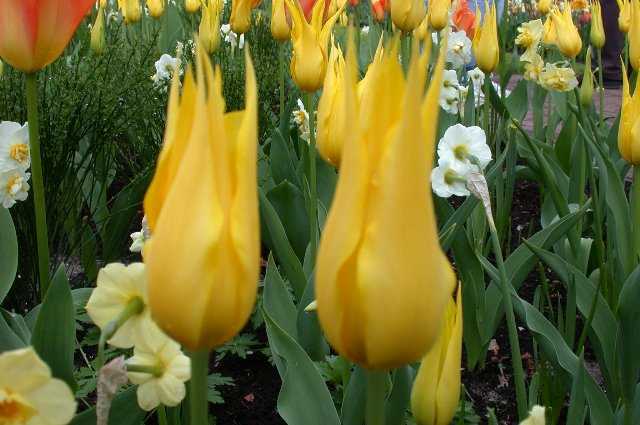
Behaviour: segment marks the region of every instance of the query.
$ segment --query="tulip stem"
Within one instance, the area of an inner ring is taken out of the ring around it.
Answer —
[[[164,405],[160,404],[157,409],[157,411],[158,421],[159,425],[168,425],[167,415],[166,410]]]
[[[282,42],[279,47],[279,91],[280,113],[280,123],[282,123],[285,118],[284,116],[285,108],[285,65],[286,43]]]
[[[381,371],[367,370],[367,389],[365,425],[383,425],[385,422],[385,401],[386,397],[387,373],[386,371]]]
[[[31,166],[36,232],[37,247],[38,269],[40,288],[40,297],[43,301],[49,286],[49,257],[48,234],[46,218],[46,208],[40,146],[39,128],[37,75],[34,73],[26,74],[26,93],[27,113],[29,134],[31,155]]]
[[[189,394],[190,403],[191,425],[208,425],[208,419],[207,383],[209,360],[209,350],[205,350],[190,352],[191,364],[190,395]]]
[[[496,261],[500,276],[500,283],[507,321],[509,342],[511,353],[515,384],[518,415],[520,420],[524,420],[527,415],[527,401],[524,377],[518,336],[515,319],[514,310],[511,297],[510,284],[507,275],[500,243],[496,229],[490,222],[490,230],[492,243]]]
[[[602,52],[602,48],[597,49],[598,70],[598,74],[599,96],[599,126],[602,130],[604,123],[604,103],[605,97],[603,81],[603,71]]]
[[[316,256],[318,241],[317,203],[317,181],[316,158],[315,114],[315,107],[313,97],[313,93],[304,93],[304,104],[309,116],[309,184],[310,192],[309,219],[310,232],[309,234],[310,242],[310,247],[309,252],[310,258],[314,264]]]
[[[633,169],[634,176],[633,178],[631,198],[631,209],[633,220],[634,248],[636,259],[640,254],[640,166],[634,166]]]

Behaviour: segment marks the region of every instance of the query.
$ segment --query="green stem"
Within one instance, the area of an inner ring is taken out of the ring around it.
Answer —
[[[309,188],[310,192],[309,219],[310,231],[309,235],[310,239],[310,247],[309,254],[311,259],[315,262],[318,243],[318,231],[317,208],[317,186],[316,153],[315,118],[315,106],[313,98],[313,93],[304,93],[304,99],[305,107],[309,115],[309,135],[310,139],[309,154]]]
[[[603,128],[604,122],[604,106],[605,96],[603,82],[603,70],[602,53],[602,49],[597,49],[598,70],[598,74],[599,96],[599,128]]]
[[[117,317],[107,324],[101,331],[98,347],[96,370],[99,372],[104,363],[104,349],[108,340],[114,336],[117,331],[128,319],[141,313],[145,307],[144,301],[139,296],[131,299]]]
[[[487,140],[490,140],[490,135],[489,137],[490,129],[490,101],[489,103],[490,95],[490,88],[491,80],[490,75],[486,74],[484,82],[484,105],[483,124],[485,132],[486,132]]]
[[[286,74],[285,69],[285,65],[286,43],[282,42],[279,47],[279,81],[280,85],[279,90],[280,112],[280,122],[282,123],[284,118],[285,106],[285,76]]]
[[[164,405],[160,404],[157,409],[157,411],[158,421],[159,425],[168,425],[167,415],[166,410]]]
[[[40,297],[42,301],[49,287],[49,257],[48,234],[46,219],[46,208],[42,166],[40,149],[37,80],[36,73],[26,74],[26,100],[30,143],[31,159],[31,171],[35,216],[37,247],[38,269],[40,288]]]
[[[407,73],[409,67],[411,51],[411,34],[401,34],[401,59],[403,68]]]
[[[490,225],[491,237],[496,260],[500,276],[500,282],[507,320],[509,343],[511,350],[512,364],[514,375],[518,415],[520,420],[524,420],[527,415],[527,403],[524,372],[522,365],[521,354],[514,312],[509,285],[510,285],[507,275],[502,252],[496,229]]]
[[[191,425],[208,425],[208,420],[207,382],[209,359],[209,350],[203,350],[190,353],[191,363],[190,398]]]
[[[387,371],[381,371],[367,370],[367,389],[365,425],[384,425],[385,421],[385,403],[386,395],[387,375]]]
[[[640,166],[634,166],[633,169],[634,176],[633,180],[631,198],[631,203],[633,222],[634,249],[636,254],[636,257],[640,256]]]
[[[140,365],[132,364],[127,364],[126,368],[127,372],[136,373],[140,373],[152,375],[155,377],[159,377],[163,375],[163,370],[161,366]]]

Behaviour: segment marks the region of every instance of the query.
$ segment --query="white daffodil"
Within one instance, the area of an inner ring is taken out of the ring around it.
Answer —
[[[474,91],[474,97],[480,92],[485,79],[485,73],[477,67],[473,69],[466,72],[469,79],[472,84]]]
[[[450,162],[445,158],[440,158],[438,162],[438,166],[432,170],[431,177],[432,188],[436,195],[443,198],[447,198],[453,195],[460,196],[468,196],[470,193],[466,186],[466,176],[470,170],[469,165],[462,165],[458,162]]]
[[[300,137],[304,140],[308,142],[310,141],[309,115],[305,108],[304,104],[301,99],[297,100],[298,109],[296,109],[292,112],[293,120],[298,127],[300,133]]]
[[[521,422],[520,425],[545,425],[545,407],[537,405],[534,405],[531,410],[529,414],[528,418]]]
[[[18,123],[7,121],[0,122],[0,172],[18,168],[25,171],[30,167],[31,160],[30,155],[29,137],[28,122],[22,126]]]
[[[460,98],[460,94],[458,89],[452,88],[445,89],[443,88],[440,93],[439,100],[439,104],[442,109],[446,112],[450,114],[458,114],[459,110]]]
[[[150,239],[151,235],[149,225],[148,227],[146,216],[144,216],[142,220],[142,227],[139,232],[135,232],[130,235],[132,242],[129,248],[130,252],[134,252],[138,253],[143,251],[144,245],[146,241]]]
[[[361,28],[361,32],[364,36],[365,35],[369,34],[370,28],[370,27],[365,25]]]
[[[484,130],[477,126],[466,127],[461,124],[455,124],[447,129],[438,144],[437,151],[440,160],[446,160],[448,164],[453,164],[459,167],[474,167],[479,164],[482,171],[492,159],[492,153],[486,141],[486,136]]]
[[[136,344],[134,348],[134,356],[127,360],[128,377],[132,383],[138,385],[137,392],[138,403],[142,409],[149,411],[162,404],[168,406],[176,406],[184,399],[186,391],[184,383],[190,379],[190,359],[182,353],[180,345],[157,329],[144,335]]]
[[[181,58],[175,58],[170,55],[165,53],[155,62],[155,66],[156,72],[152,78],[153,81],[158,84],[171,80],[174,72],[178,72],[180,76],[182,74],[181,65]]]
[[[87,303],[86,310],[93,322],[102,330],[111,322],[115,320],[123,320],[123,322],[108,343],[119,348],[129,348],[134,346],[144,335],[157,329],[157,325],[152,321],[148,307],[146,272],[144,263],[134,263],[127,266],[119,263],[113,263],[107,265],[98,272],[97,285]]]
[[[15,168],[4,171],[0,171],[0,204],[5,208],[11,208],[18,201],[23,201],[27,199],[30,186],[29,186],[28,181],[30,177],[30,174],[19,168]]]
[[[220,28],[221,33],[224,38],[225,42],[230,43],[232,50],[236,48],[243,49],[245,40],[244,39],[244,34],[242,34],[238,37],[236,33],[231,30],[230,24],[223,24]]]
[[[469,63],[472,58],[471,48],[472,44],[470,39],[469,39],[464,31],[457,31],[451,33],[448,38],[446,61],[451,64],[455,68],[459,68]]]
[[[0,424],[13,425],[66,425],[71,421],[76,411],[77,405],[72,392],[65,382],[52,376],[49,366],[40,359],[38,355],[32,347],[3,352],[0,356]]]

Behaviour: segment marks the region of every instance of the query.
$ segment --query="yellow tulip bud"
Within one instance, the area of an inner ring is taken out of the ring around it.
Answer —
[[[185,0],[185,10],[189,13],[195,13],[200,9],[202,2],[202,0]]]
[[[196,59],[197,80],[190,69],[186,73],[181,97],[177,72],[174,77],[169,100],[165,138],[153,179],[144,200],[144,207],[153,237],[145,244],[145,262],[147,266],[149,307],[153,318],[163,331],[190,350],[210,349],[226,342],[241,330],[252,311],[256,296],[260,267],[260,238],[257,187],[257,93],[254,68],[245,47],[246,87],[245,110],[226,113],[222,90],[221,71],[213,69],[206,52],[199,46]]]
[[[142,8],[139,0],[118,0],[119,8],[123,16],[125,23],[129,24],[138,22],[141,18],[142,12]]]
[[[631,23],[631,4],[630,0],[616,0],[619,7],[618,26],[621,32],[627,33],[629,31]]]
[[[104,9],[106,8],[108,4],[108,0],[99,0],[99,8],[103,8]]]
[[[436,342],[423,359],[413,385],[411,400],[412,411],[418,425],[446,425],[450,424],[455,414],[460,396],[461,376],[460,370],[461,366],[463,326],[461,289],[459,285],[456,300],[450,299],[447,307],[441,332]]]
[[[557,45],[555,25],[553,19],[548,16],[545,21],[544,24],[543,38],[542,39],[543,43],[550,45]],[[533,52],[536,53],[538,52]]]
[[[580,90],[579,96],[581,104],[585,107],[590,107],[592,103],[593,91],[594,91],[593,74],[591,67],[591,48],[588,48],[585,63],[585,69],[581,85]]]
[[[271,21],[271,32],[275,40],[282,42],[289,40],[291,29],[286,17],[285,0],[272,0]]]
[[[552,5],[553,0],[539,0],[537,4],[537,8],[538,12],[542,15],[546,15],[550,12]]]
[[[293,53],[290,65],[290,70],[292,78],[298,87],[305,92],[314,92],[321,87],[325,76],[328,58],[327,47],[334,24],[342,12],[342,8],[328,18],[323,25],[323,18],[325,1],[318,1],[313,5],[311,21],[307,21],[299,1],[293,0],[285,0],[285,4],[291,15],[293,24],[291,34],[293,49]]]
[[[429,25],[436,31],[440,31],[449,25],[449,10],[451,6],[451,0],[433,0],[429,1],[428,10]]]
[[[220,43],[220,8],[221,6],[219,0],[210,0],[203,6],[203,10],[199,28],[199,38],[204,49],[210,54],[216,51]]]
[[[157,18],[161,17],[164,11],[165,7],[165,0],[147,0],[146,4],[149,11],[150,16],[157,19]]]
[[[628,36],[629,50],[629,61],[635,71],[640,70],[640,0],[631,0],[630,12],[631,18],[631,22],[630,29],[627,35]]]
[[[421,52],[414,46],[406,80],[398,58],[397,38],[380,60],[369,67],[367,87],[358,109],[354,77],[352,72],[344,72],[345,94],[343,98],[346,123],[350,124],[351,134],[344,139],[340,174],[330,212],[327,217],[318,252],[316,271],[316,293],[319,320],[330,344],[343,356],[369,369],[391,369],[421,359],[434,344],[439,334],[444,311],[455,282],[455,276],[439,244],[432,195],[423,189],[430,176],[439,108],[438,103],[447,44],[445,39],[426,96],[424,92],[427,66],[430,57],[431,43]],[[354,66],[356,52],[351,47],[347,52],[347,68]]]
[[[550,16],[553,21],[553,25],[555,29],[555,44],[563,55],[573,59],[578,55],[582,48],[582,41],[579,33],[573,22],[571,7],[569,3],[565,1],[562,11],[555,9],[551,12]]]
[[[239,35],[247,32],[251,25],[251,14],[253,9],[256,4],[255,0],[232,0],[232,7],[230,21],[231,30]]]
[[[476,29],[472,44],[472,49],[478,66],[484,73],[489,74],[495,69],[499,62],[499,50],[495,2],[489,6],[488,2],[485,0],[485,15],[483,19],[482,25],[479,25],[480,13],[478,10],[476,13]]]
[[[593,46],[599,49],[603,47],[605,43],[605,35],[602,18],[600,1],[594,0],[591,5],[591,14],[592,18],[591,22],[590,39]]]
[[[421,41],[426,41],[427,37],[431,37],[431,32],[429,28],[429,24],[430,16],[428,13],[420,24],[414,31],[413,33],[414,37]]]
[[[622,93],[622,99],[620,119],[618,134],[618,147],[620,154],[624,160],[633,165],[640,165],[640,90],[636,89],[631,97],[626,68],[623,62],[622,67],[623,84]],[[636,87],[640,87],[640,73],[636,82]]]
[[[317,147],[320,154],[324,159],[335,167],[339,167],[342,151],[342,145],[347,135],[343,130],[349,130],[349,124],[345,123],[345,119],[349,115],[348,111],[341,110],[345,102],[340,98],[346,95],[344,72],[347,72],[345,62],[340,47],[332,43],[332,47],[322,93],[318,106],[317,119]],[[349,68],[348,72],[356,71]]]
[[[391,3],[391,18],[394,25],[402,31],[406,33],[411,32],[420,25],[426,14],[426,9],[423,0],[393,0]]]
[[[91,29],[90,46],[92,51],[97,55],[101,55],[104,51],[105,46],[106,42],[105,31],[105,25],[104,10],[101,6],[97,13],[96,19]]]

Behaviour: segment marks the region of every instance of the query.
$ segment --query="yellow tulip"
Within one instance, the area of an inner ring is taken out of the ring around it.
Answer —
[[[630,93],[629,82],[624,64],[622,64],[622,71],[623,81],[621,113],[618,134],[618,148],[621,155],[624,160],[633,165],[640,165],[640,90],[636,89],[631,97]],[[636,83],[636,87],[640,87],[640,73]]]
[[[96,19],[91,29],[90,46],[92,51],[97,55],[101,55],[104,51],[105,46],[106,42],[105,31],[105,25],[104,10],[101,6],[97,13]]]
[[[584,73],[579,93],[580,102],[585,108],[589,108],[591,106],[592,102],[594,87],[593,79],[594,81],[593,73],[591,67],[591,48],[588,48],[585,63]]]
[[[616,0],[619,7],[618,26],[621,32],[628,33],[631,23],[631,0]]]
[[[555,43],[561,53],[569,58],[574,58],[578,55],[582,48],[582,41],[579,33],[573,22],[572,15],[572,10],[570,4],[565,1],[562,11],[556,8],[551,12],[550,16],[553,21],[553,25],[555,29]]]
[[[163,331],[190,350],[210,349],[226,342],[241,330],[252,311],[256,296],[260,267],[260,239],[257,188],[257,94],[254,68],[245,47],[246,85],[245,110],[226,113],[222,93],[221,70],[213,70],[207,54],[199,47],[197,55],[197,84],[191,69],[185,73],[183,95],[179,97],[179,78],[175,76],[170,95],[164,144],[153,179],[143,203],[153,237],[145,245],[145,261],[147,265],[149,306],[153,318]]]
[[[271,32],[275,40],[282,42],[286,41],[290,39],[291,28],[287,20],[285,6],[285,0],[272,0],[271,19],[271,27],[270,25]]]
[[[136,23],[141,19],[142,13],[142,8],[139,0],[118,0],[119,8],[123,16],[124,20],[126,24]]]
[[[108,0],[99,0],[99,8],[104,8],[102,9],[106,8],[108,4]]]
[[[631,0],[630,12],[631,20],[630,29],[628,33],[629,53],[629,61],[635,71],[640,70],[640,0]]]
[[[602,18],[600,1],[594,0],[591,5],[591,14],[592,18],[591,22],[590,39],[593,46],[599,49],[603,47],[605,43],[605,35]]]
[[[147,0],[146,4],[149,11],[150,16],[157,19],[157,18],[161,17],[164,11],[165,7],[165,0]]]
[[[291,34],[293,47],[293,53],[290,65],[290,70],[292,78],[298,87],[305,92],[314,92],[321,87],[325,76],[328,58],[327,51],[327,46],[334,24],[342,12],[342,8],[328,18],[323,25],[323,18],[325,1],[318,1],[314,4],[310,23],[306,19],[302,8],[298,0],[285,0],[285,4],[291,15],[293,23]]]
[[[553,20],[548,16],[545,21],[544,24],[543,38],[542,39],[543,43],[550,45],[556,45],[557,43],[555,26]]]
[[[436,31],[440,31],[449,25],[449,10],[451,6],[451,0],[433,0],[429,2],[429,7],[428,11],[429,23],[432,28]]]
[[[185,0],[185,10],[189,13],[193,13],[197,12],[200,8],[201,6],[202,0]]]
[[[480,25],[480,12],[476,11],[476,22],[475,26],[476,30],[474,36],[472,44],[472,49],[478,66],[484,73],[489,74],[495,69],[499,61],[499,49],[497,27],[495,2],[492,2],[491,7],[486,0],[485,1],[485,15],[483,19],[482,25]]]
[[[210,54],[216,51],[220,43],[220,21],[221,5],[219,0],[210,0],[203,6],[203,10],[199,28],[199,38],[204,49]]]
[[[429,183],[438,113],[438,97],[440,92],[446,45],[441,51],[426,96],[424,92],[431,42],[419,55],[417,45],[413,48],[406,82],[398,58],[398,39],[386,50],[381,61],[370,66],[366,90],[358,109],[354,72],[344,72],[345,93],[342,102],[350,132],[344,139],[340,175],[331,209],[328,215],[318,251],[316,274],[316,291],[319,320],[330,344],[343,356],[369,369],[391,369],[420,359],[437,340],[444,311],[455,282],[455,276],[439,245],[432,196],[423,188]],[[347,49],[347,68],[355,68],[355,49]]]
[[[539,0],[537,4],[537,8],[538,12],[542,15],[547,15],[550,11],[552,6],[553,0]]]
[[[260,3],[253,0],[232,0],[232,7],[230,21],[231,30],[239,35],[247,32],[251,25],[251,14],[254,7]]]
[[[419,40],[421,41],[425,41],[427,37],[431,37],[431,32],[429,26],[429,22],[430,18],[429,14],[426,14],[424,18],[420,24],[413,32],[413,36]]]
[[[346,91],[344,87],[344,82],[345,62],[340,47],[333,42],[328,64],[328,68],[324,82],[322,95],[318,104],[317,120],[317,147],[321,157],[334,166],[339,167],[342,151],[342,145],[344,141],[343,135],[341,132],[345,127],[345,119],[349,115],[348,111],[341,110],[345,103],[339,98],[346,95]],[[354,72],[350,68],[349,72]]]
[[[447,425],[451,423],[457,408],[460,396],[461,376],[460,370],[461,366],[463,326],[461,289],[459,285],[456,300],[450,299],[447,307],[441,332],[436,342],[423,359],[413,385],[411,400],[412,411],[418,425]]]
[[[423,20],[426,14],[426,8],[423,0],[393,0],[391,3],[391,18],[394,25],[402,31],[406,33],[410,32],[417,28]]]

